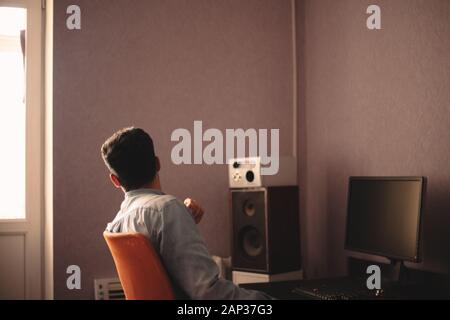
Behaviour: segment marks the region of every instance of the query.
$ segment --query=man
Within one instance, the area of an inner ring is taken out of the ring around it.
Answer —
[[[132,127],[120,130],[106,140],[101,149],[102,156],[110,172],[110,179],[114,186],[123,190],[125,198],[115,219],[107,225],[107,232],[138,232],[148,237],[166,269],[174,287],[177,298],[205,299],[269,299],[270,297],[260,292],[239,288],[229,281],[219,278],[219,269],[208,252],[205,244],[196,226],[203,216],[203,210],[196,202],[188,198],[183,203],[173,196],[164,194],[161,189],[161,185],[159,177],[160,161],[155,155],[152,139],[144,130]]]

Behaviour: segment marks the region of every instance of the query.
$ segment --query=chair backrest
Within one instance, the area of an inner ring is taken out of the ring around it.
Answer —
[[[127,300],[171,300],[175,299],[171,283],[158,255],[149,241],[144,235],[137,233],[110,233],[105,231],[103,234],[113,257],[120,280]]]

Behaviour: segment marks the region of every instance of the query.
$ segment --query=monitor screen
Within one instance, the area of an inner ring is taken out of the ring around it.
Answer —
[[[422,202],[422,196],[424,188],[424,177],[412,178],[400,177],[394,178],[350,177],[349,186],[347,217],[346,249],[402,260],[419,261],[419,249],[420,221]]]

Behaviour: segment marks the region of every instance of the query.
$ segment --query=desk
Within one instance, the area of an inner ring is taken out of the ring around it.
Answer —
[[[266,283],[243,284],[239,286],[248,289],[256,290],[264,292],[277,299],[284,300],[303,300],[308,299],[295,294],[291,291],[300,284],[303,280],[297,280],[295,281],[272,282]]]
[[[258,290],[266,293],[277,299],[284,300],[308,300],[308,297],[293,293],[292,290],[301,284],[314,285],[321,283],[333,281],[334,283],[341,281],[344,283],[347,278],[332,278],[334,279],[305,280],[278,282],[267,283],[245,284],[241,285],[241,287],[249,289]],[[387,293],[384,297],[376,298],[380,300],[428,300],[432,299],[445,300],[450,300],[450,288],[442,287],[434,287],[422,285],[407,285],[409,286],[395,287],[386,290]]]

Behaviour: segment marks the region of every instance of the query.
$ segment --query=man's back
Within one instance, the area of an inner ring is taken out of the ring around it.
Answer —
[[[139,232],[149,238],[155,249],[159,254],[164,265],[174,285],[177,297],[181,298],[204,299],[264,299],[271,298],[257,291],[251,291],[240,288],[227,280],[219,279],[219,270],[208,251],[194,221],[187,208],[177,199],[158,190],[150,189],[141,189],[128,192],[115,219],[107,227],[108,232]]]

